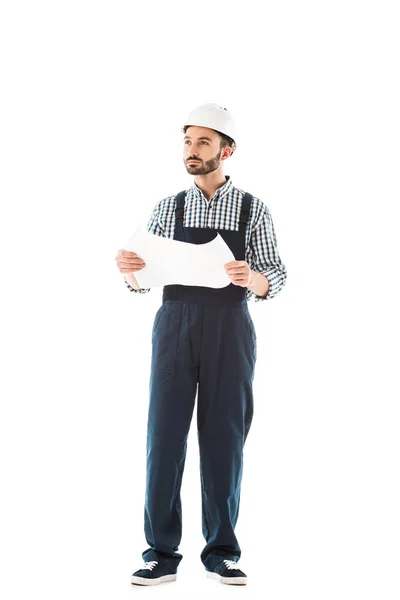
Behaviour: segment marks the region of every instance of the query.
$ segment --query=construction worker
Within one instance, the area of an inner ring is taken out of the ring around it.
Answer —
[[[243,449],[253,417],[253,385],[257,342],[255,328],[247,306],[248,300],[263,301],[276,297],[286,282],[286,269],[280,258],[270,211],[262,201],[234,186],[230,176],[224,176],[224,163],[236,150],[236,133],[232,117],[227,109],[216,104],[205,104],[194,109],[183,124],[183,160],[187,172],[195,177],[190,188],[160,201],[155,207],[148,224],[148,232],[192,244],[202,244],[212,241],[220,233],[236,259],[224,266],[231,283],[223,288],[177,285],[164,285],[161,306],[155,316],[152,334],[152,349],[147,437],[147,467],[144,524],[147,547],[142,554],[144,565],[132,575],[131,582],[140,585],[151,585],[175,580],[182,555],[178,551],[182,533],[181,500],[180,493],[189,431],[197,393],[197,429],[199,446],[202,504],[202,529],[206,544],[200,556],[208,576],[228,584],[246,584],[246,575],[237,564],[242,552],[234,532],[238,516],[243,463]],[[124,274],[127,288],[134,293],[147,293],[150,288],[140,289],[134,274],[146,265],[135,252],[120,250],[116,258],[118,269]]]

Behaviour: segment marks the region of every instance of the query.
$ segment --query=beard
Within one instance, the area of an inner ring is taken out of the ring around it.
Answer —
[[[192,175],[205,175],[218,169],[220,162],[220,152],[215,157],[209,160],[205,161],[205,163],[200,162],[199,164],[193,164],[189,165],[184,159],[184,163],[188,173]]]

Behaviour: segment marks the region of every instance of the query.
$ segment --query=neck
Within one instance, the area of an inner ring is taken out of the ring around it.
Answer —
[[[217,169],[216,171],[209,173],[205,175],[195,175],[195,183],[203,193],[205,197],[209,200],[214,196],[217,189],[225,185],[226,181],[225,175]]]

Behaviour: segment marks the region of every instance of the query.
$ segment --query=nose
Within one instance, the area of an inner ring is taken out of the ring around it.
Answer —
[[[186,145],[185,144],[184,152],[186,161],[187,161],[191,158],[195,159],[199,159],[199,151],[197,150],[196,149],[194,144],[191,144],[191,147],[189,147]]]

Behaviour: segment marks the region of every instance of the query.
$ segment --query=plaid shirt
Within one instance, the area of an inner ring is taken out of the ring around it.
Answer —
[[[245,243],[246,247],[245,258],[251,269],[265,275],[269,282],[269,291],[265,297],[258,296],[247,288],[246,294],[247,301],[253,296],[257,301],[270,299],[277,295],[285,284],[287,275],[285,266],[279,256],[276,237],[270,211],[264,203],[254,196],[250,208],[249,218],[246,228]],[[226,183],[221,187],[217,189],[213,198],[208,200],[195,182],[186,192],[183,226],[205,228],[239,230],[239,221],[242,198],[245,192],[238,188],[234,187],[230,176],[226,176]],[[159,201],[154,208],[147,226],[147,231],[173,240],[175,228],[175,204],[176,194]],[[151,288],[143,288],[136,290],[124,279],[129,290],[136,293],[147,293]]]

